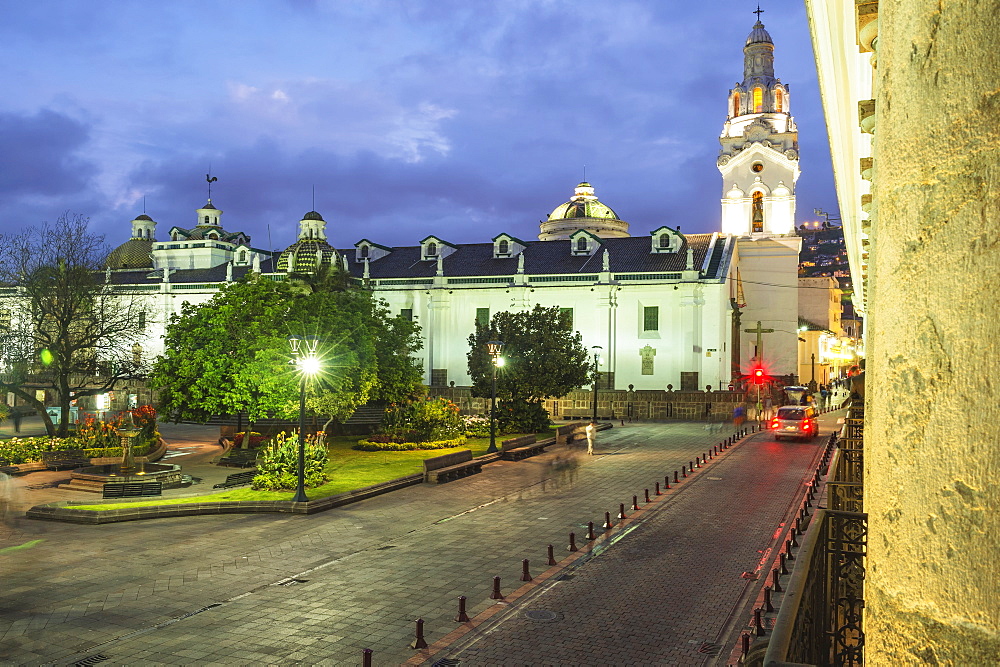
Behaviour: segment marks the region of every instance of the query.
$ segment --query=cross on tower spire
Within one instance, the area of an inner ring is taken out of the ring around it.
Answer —
[[[761,10],[759,4],[757,6],[757,10],[753,12],[751,12],[757,14],[757,19],[759,23],[760,20],[760,14],[764,12],[764,10]]]

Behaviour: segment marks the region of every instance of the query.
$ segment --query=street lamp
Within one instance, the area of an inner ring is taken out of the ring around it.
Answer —
[[[593,408],[592,421],[596,422],[598,417],[598,385],[599,375],[600,351],[604,348],[599,345],[592,346],[594,358],[594,374],[593,397]]]
[[[309,502],[304,489],[305,475],[305,395],[307,379],[320,370],[320,363],[315,354],[320,340],[315,336],[309,336],[302,338],[291,335],[288,339],[291,347],[292,357],[291,363],[297,365],[301,375],[300,384],[300,400],[299,423],[298,452],[297,483],[296,493],[292,500],[294,502]]]
[[[503,346],[503,342],[495,340],[487,342],[487,348],[491,357],[492,367],[492,397],[490,417],[490,444],[487,453],[494,453],[498,451],[495,441],[496,409],[496,382],[497,368],[504,364],[504,359],[500,356]]]

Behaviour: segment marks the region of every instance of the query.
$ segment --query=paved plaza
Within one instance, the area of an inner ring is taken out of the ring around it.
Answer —
[[[580,447],[550,447],[546,454],[522,461],[491,463],[479,475],[442,485],[420,485],[314,515],[263,514],[189,517],[88,526],[26,520],[0,528],[0,661],[67,664],[105,659],[110,664],[361,664],[362,649],[372,648],[375,665],[460,661],[464,665],[527,664],[721,664],[763,580],[754,576],[774,548],[776,536],[799,501],[822,443],[775,442],[765,434],[751,436],[713,460],[667,494],[656,498],[653,486],[727,436],[693,423],[621,424],[600,434],[595,456],[580,455]],[[587,521],[595,521],[599,539],[580,553],[566,551],[570,531],[584,547]],[[195,467],[212,455],[211,445],[199,444],[193,429],[185,445]],[[606,510],[616,517],[623,502],[629,523],[606,533],[600,529]],[[410,649],[417,617],[425,620],[426,651]],[[467,596],[470,624],[456,623],[457,597]],[[493,577],[499,575],[505,600],[490,600]],[[529,559],[533,582],[521,583],[522,559]],[[557,567],[546,566],[546,545],[554,544]],[[26,490],[23,500],[58,490]],[[837,412],[822,420],[828,434]],[[633,494],[644,509],[631,511]],[[654,502],[643,503],[647,487]]]

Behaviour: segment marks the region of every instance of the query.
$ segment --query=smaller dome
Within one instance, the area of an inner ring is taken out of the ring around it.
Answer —
[[[323,217],[318,212],[314,211],[310,211],[305,214],[302,219],[305,220],[309,220],[324,221]]]
[[[726,197],[730,199],[740,199],[744,197],[745,194],[735,183],[732,188],[727,192]]]
[[[791,193],[790,189],[782,182],[784,181],[779,181],[778,185],[774,189],[771,194],[774,196],[789,196]]]
[[[109,254],[105,262],[105,267],[112,269],[132,269],[151,268],[153,264],[151,257],[153,240],[133,238],[120,245]]]
[[[593,187],[588,182],[581,182],[576,186],[574,196],[567,202],[555,208],[548,217],[548,221],[567,219],[582,218],[619,219],[616,213],[609,207],[598,200]]]
[[[145,214],[141,214],[134,219],[136,220],[149,221],[153,221],[151,217]]]
[[[754,26],[746,41],[746,46],[756,43],[764,43],[773,44],[772,38],[766,30],[763,24],[758,20]]]
[[[212,203],[210,198],[204,207],[202,207],[202,210],[218,210]]]

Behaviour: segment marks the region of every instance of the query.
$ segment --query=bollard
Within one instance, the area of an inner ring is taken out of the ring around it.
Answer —
[[[782,552],[779,556],[779,564],[780,562],[779,568],[781,574],[787,574],[789,573],[786,567],[786,554]]]
[[[645,503],[647,504],[651,502],[651,500],[648,489],[645,489],[644,491]]]
[[[771,590],[770,586],[764,586],[764,609],[768,612],[773,612],[774,608],[771,599]]]
[[[571,553],[579,550],[575,542],[575,533],[571,532],[569,535],[569,545],[568,549]]]
[[[460,623],[469,622],[470,619],[466,611],[466,596],[459,596],[458,601],[458,614],[455,620]]]
[[[777,568],[772,568],[772,590],[775,592],[782,592],[783,590],[780,585],[779,580],[779,572]]]
[[[792,547],[798,547],[799,545],[796,538],[796,530],[793,529],[791,532],[791,538],[790,543]]]
[[[365,648],[362,652],[363,654],[362,667],[372,667],[372,649]]]
[[[592,522],[588,522],[588,531],[587,540],[591,541],[596,539],[594,529],[594,522],[590,521]]]
[[[423,632],[424,621],[421,617],[416,620],[416,635],[413,644],[411,644],[411,648],[416,649],[423,649],[429,647],[425,640]]]
[[[637,501],[637,496],[633,494],[632,501],[632,509],[633,511],[637,511],[639,509]],[[647,490],[647,494],[648,496],[648,492]]]
[[[696,455],[695,463],[695,467],[700,468],[701,468],[701,462],[699,457],[697,456]]]
[[[659,482],[656,482],[655,491],[655,495],[660,496],[658,495],[662,495]],[[669,481],[667,481],[668,489],[669,487]]]
[[[622,502],[620,505],[620,511],[618,517],[620,519],[624,519],[628,518],[625,512],[625,506]]]
[[[675,470],[673,473],[674,481],[675,484],[679,483],[678,474],[679,473]]]
[[[605,522],[602,528],[606,530],[610,530],[614,525],[611,520],[610,512],[605,512]]]
[[[801,535],[803,532],[801,528],[801,517],[797,517],[795,521],[794,530],[794,534]]]
[[[755,634],[758,636],[764,636],[766,633],[763,626],[762,617],[761,619],[762,609],[757,607],[754,611],[754,618]]]
[[[554,558],[554,547],[550,543],[547,547],[548,565],[553,566],[557,564],[556,560]]]
[[[694,469],[693,466],[690,465],[691,463],[689,460],[689,473],[692,474],[693,474]]]
[[[792,547],[794,542],[790,539],[787,539],[785,545],[785,551],[787,560],[793,560],[795,559],[791,552]]]
[[[529,571],[529,559],[522,559],[522,573],[520,581],[524,582],[528,582],[533,581]]]
[[[499,600],[505,599],[500,590],[501,577],[495,576],[493,579],[493,589],[491,594],[490,599]]]
[[[741,652],[742,658],[746,658],[748,655],[750,647],[751,636],[745,632],[741,636],[741,641],[742,645]]]
[[[670,484],[669,476],[665,476],[665,487],[668,491],[671,487]],[[676,476],[676,471],[675,474]]]

